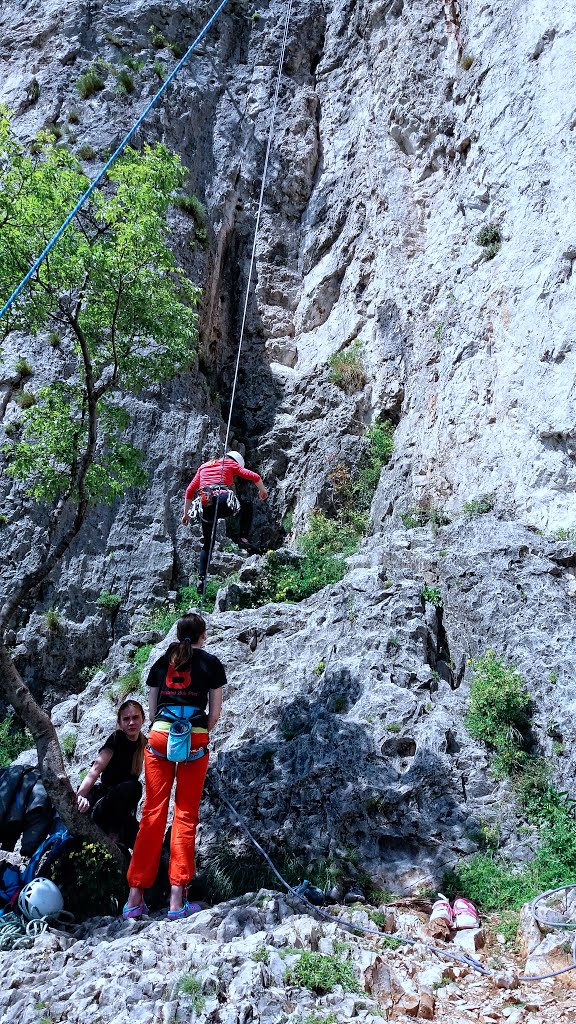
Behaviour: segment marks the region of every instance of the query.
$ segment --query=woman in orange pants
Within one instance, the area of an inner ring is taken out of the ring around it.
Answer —
[[[130,893],[122,915],[124,920],[138,918],[148,913],[143,892],[154,884],[159,865],[173,783],[176,778],[176,787],[170,851],[169,874],[171,893],[168,919],[173,920],[188,917],[200,908],[185,898],[185,891],[194,874],[194,846],[199,807],[208,763],[208,741],[210,732],[220,717],[222,702],[222,688],[226,683],[225,669],[218,658],[202,650],[206,637],[206,623],[200,615],[191,612],[177,622],[177,640],[153,666],[149,675],[151,729],[145,754],[145,799],[140,826],[128,872]],[[176,762],[166,758],[170,723],[182,719],[191,722],[191,752],[188,760]]]

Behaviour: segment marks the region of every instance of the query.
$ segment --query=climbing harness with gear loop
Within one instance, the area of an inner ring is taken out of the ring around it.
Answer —
[[[226,505],[230,515],[235,515],[239,512],[241,507],[240,502],[235,492],[227,487],[223,484],[217,483],[202,486],[192,503],[188,514],[192,518],[202,518],[204,513],[211,510],[221,495],[226,497]]]

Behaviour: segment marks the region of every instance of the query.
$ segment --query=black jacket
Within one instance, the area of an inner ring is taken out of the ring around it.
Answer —
[[[38,770],[27,766],[11,765],[0,770],[0,846],[7,850],[13,850],[18,838],[22,835],[21,851],[24,857],[31,856],[51,830],[55,816],[55,812],[45,788]]]

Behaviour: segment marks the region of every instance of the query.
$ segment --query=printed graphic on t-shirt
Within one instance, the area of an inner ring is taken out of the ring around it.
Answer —
[[[173,665],[169,664],[166,676],[165,685],[167,689],[177,691],[189,689],[191,685],[191,676],[190,669],[177,668]]]

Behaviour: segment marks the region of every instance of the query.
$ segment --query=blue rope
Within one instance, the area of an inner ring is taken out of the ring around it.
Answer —
[[[45,248],[0,311],[0,318],[6,313],[32,277],[68,226],[105,175],[107,171],[122,152],[142,123],[149,112],[155,105],[199,43],[203,38],[228,2],[228,0],[222,0],[219,6],[168,77],[144,110],[134,125],[105,164],[84,194],[48,243]]]

